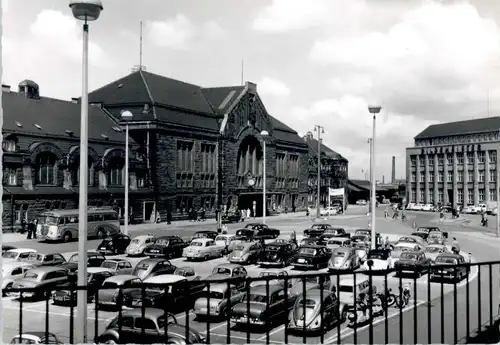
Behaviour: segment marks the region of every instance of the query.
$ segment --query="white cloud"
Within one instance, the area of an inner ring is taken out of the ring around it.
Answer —
[[[153,21],[147,22],[147,27],[149,31],[148,38],[154,45],[161,47],[165,47],[177,50],[183,50],[187,48],[188,42],[195,34],[196,30],[192,22],[185,16],[179,13],[175,18],[172,18],[165,21]]]
[[[226,33],[217,22],[213,21],[208,21],[203,24],[202,29],[202,33],[206,36],[210,38],[218,38],[223,37]]]
[[[280,96],[288,96],[291,92],[290,88],[283,82],[279,80],[268,77],[263,77],[261,81],[257,85],[259,94],[265,95]]]
[[[347,76],[337,77],[331,78],[327,83],[329,87],[333,90],[335,94],[366,94],[372,89],[373,85],[373,80],[369,74],[354,73]]]
[[[7,13],[7,12],[9,8],[9,0],[1,0],[1,3],[2,11],[4,14]]]

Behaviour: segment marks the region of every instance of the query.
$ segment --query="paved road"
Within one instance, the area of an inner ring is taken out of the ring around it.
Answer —
[[[406,308],[403,314],[393,308],[388,312],[387,324],[384,317],[377,319],[373,332],[373,343],[385,343],[386,329],[389,343],[400,343],[399,332],[401,314],[403,319],[404,343],[414,343],[414,329],[417,329],[417,343],[428,343],[427,332],[431,324],[431,342],[436,343],[441,342],[440,326],[441,302],[444,307],[444,343],[454,342],[454,329],[457,329],[457,338],[465,337],[467,330],[465,313],[468,284],[470,312],[469,329],[474,330],[479,323],[477,316],[481,315],[481,323],[489,318],[490,304],[495,315],[498,304],[499,278],[499,267],[493,267],[491,285],[489,279],[489,272],[487,268],[481,269],[480,278],[474,269],[470,277],[470,283],[464,282],[457,285],[457,301],[459,306],[456,314],[453,308],[453,299],[454,285],[444,284],[441,292],[441,284],[434,283],[430,284],[430,298],[427,291],[427,276],[420,277],[417,282],[417,294],[413,296],[412,306]],[[208,324],[196,321],[191,313],[178,315],[179,323],[186,324],[200,331],[209,332],[211,343],[226,343],[229,330],[231,343],[246,343],[247,335],[246,331],[227,329],[227,322],[216,322]],[[496,260],[500,257],[498,249],[486,240],[477,240],[466,237],[457,232],[451,235],[459,238],[463,250],[472,252],[477,260]],[[323,340],[330,343],[337,342],[340,338],[341,343],[370,343],[369,328],[365,327],[354,331],[343,325],[326,333]],[[64,342],[69,340],[69,322],[70,308],[49,305],[49,315],[48,324],[50,331],[59,335]],[[19,302],[5,297],[4,302],[4,341],[8,342],[19,331]],[[23,329],[44,329],[44,319],[46,307],[45,302],[36,302],[23,305]],[[93,305],[89,304],[89,341],[94,338],[95,321],[97,317],[97,334],[101,333],[116,313],[99,311],[96,316]],[[252,343],[283,343],[285,339],[285,326],[280,326],[263,333],[252,333],[248,335]],[[268,223],[281,229],[283,233],[291,233],[294,229],[298,233],[312,223],[308,219],[277,219],[269,218]],[[202,263],[187,263],[182,259],[176,259],[172,261],[176,266],[191,265],[201,277],[208,275],[217,264],[227,262],[224,258]],[[396,221],[381,219],[377,223],[379,232],[394,234],[407,234],[410,230],[409,225]],[[25,245],[43,251],[51,251],[72,252],[76,250],[76,243],[62,244],[49,244],[29,242]],[[349,219],[331,219],[330,223],[354,228],[367,226],[368,217]],[[204,228],[203,224],[199,224],[168,230],[184,236]],[[400,283],[399,278],[388,277],[389,286],[396,290]],[[418,225],[431,222],[430,216],[417,215]],[[290,335],[287,340],[291,343],[303,343],[304,338]],[[258,275],[259,269],[254,266],[248,266],[247,270],[251,276]],[[374,277],[373,282],[379,289],[382,285],[383,277]],[[431,300],[431,323],[427,319],[427,301]],[[319,343],[322,339],[315,337],[307,337],[307,342]],[[89,248],[95,248],[99,241],[89,241]],[[166,230],[148,231],[134,232],[135,235]],[[234,224],[229,226],[230,233],[240,226]],[[492,288],[492,304],[489,300],[490,284]],[[454,314],[457,315],[457,327],[454,327]],[[481,303],[478,303],[478,291],[481,292]],[[332,276],[333,285],[338,279]],[[18,242],[17,247],[25,246]]]

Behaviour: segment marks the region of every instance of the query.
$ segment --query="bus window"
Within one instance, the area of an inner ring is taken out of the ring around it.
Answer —
[[[88,215],[88,221],[89,223],[94,221],[94,215]]]
[[[68,220],[66,217],[60,217],[59,220],[59,225],[64,225],[70,222]]]
[[[104,220],[109,221],[114,221],[118,220],[118,218],[117,213],[111,213],[109,214],[105,214],[104,216]]]
[[[94,221],[102,221],[104,220],[103,215],[99,214],[95,214],[97,215],[94,215]]]

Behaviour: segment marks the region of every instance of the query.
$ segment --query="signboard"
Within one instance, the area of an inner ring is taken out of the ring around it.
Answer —
[[[421,150],[421,154],[443,154],[450,153],[450,154],[455,152],[459,153],[468,152],[481,151],[481,144],[468,144],[470,145],[466,145],[444,146],[436,147],[422,148]]]
[[[336,189],[332,188],[329,188],[329,196],[331,197],[340,196],[340,197],[344,196],[344,188],[340,188]]]

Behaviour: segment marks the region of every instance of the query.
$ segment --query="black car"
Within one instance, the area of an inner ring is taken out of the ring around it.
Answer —
[[[433,265],[440,267],[438,268],[431,268],[429,274],[429,281],[437,281],[435,280],[444,281],[460,281],[468,276],[470,272],[470,266],[464,265],[467,263],[464,257],[459,254],[444,253],[438,255]],[[458,265],[462,265],[458,267]]]
[[[249,241],[253,239],[253,238],[257,232],[256,230],[248,229],[244,228],[246,229],[241,229],[237,230],[235,235],[237,240]]]
[[[333,227],[329,224],[314,224],[309,228],[303,231],[304,235],[304,236],[311,237],[319,237],[324,234],[324,232],[328,229],[333,229]]]
[[[136,276],[143,280],[149,277],[158,276],[156,275],[172,274],[176,271],[177,267],[171,264],[169,260],[161,258],[149,258],[140,261],[135,267],[132,273],[132,275]]]
[[[218,235],[217,231],[203,230],[202,231],[198,231],[192,236],[192,240],[200,238],[209,238],[215,240],[215,239]]]
[[[272,228],[269,228],[266,224],[258,223],[250,223],[245,226],[245,230],[246,229],[256,230],[257,232],[258,233],[254,234],[253,239],[276,239],[280,234],[280,230]]]
[[[131,239],[129,236],[119,233],[121,234],[115,234],[105,238],[97,247],[97,251],[104,254],[124,254],[127,248],[131,241]]]
[[[224,224],[233,223],[233,222],[237,223],[241,221],[242,221],[241,214],[240,212],[236,212],[232,213],[229,213],[222,215],[222,223]]]
[[[58,286],[58,290],[52,294],[52,298],[53,304],[58,305],[72,305],[76,307],[77,301],[76,278],[75,280]],[[102,285],[105,279],[109,278],[113,274],[106,269],[102,268],[89,268],[87,272],[88,279],[87,284],[87,298],[88,302],[91,302],[98,290]],[[73,295],[71,292],[73,289]]]
[[[302,239],[299,244],[300,246],[309,245],[320,245],[322,244],[322,240],[318,237],[308,237]]]
[[[322,243],[324,244],[329,240],[327,239],[338,237],[345,237],[349,238],[350,237],[350,233],[346,232],[347,231],[343,228],[327,228],[320,237]]]
[[[87,267],[100,267],[102,263],[106,260],[105,256],[102,253],[93,251],[89,251],[88,253],[87,251]],[[74,263],[72,264],[78,265],[78,262],[79,258],[78,253],[74,253],[69,259],[67,263],[69,264]]]
[[[261,253],[258,260],[258,264],[262,267],[286,267],[290,265],[292,261],[294,256],[297,252],[296,248],[290,243],[278,242],[274,242],[265,246],[264,250]]]
[[[327,248],[323,246],[313,245],[300,246],[298,251],[293,260],[292,266],[293,265],[295,269],[304,269],[306,270],[311,269],[318,270],[322,268],[328,267],[328,263],[331,257],[331,252],[327,250]]]
[[[428,237],[429,237],[429,233],[425,232],[415,231],[417,232],[412,232],[411,235],[413,236],[417,236],[421,238],[425,241],[427,241]]]
[[[144,254],[150,257],[160,257],[170,259],[182,256],[183,249],[189,245],[179,237],[174,235],[164,236],[157,238],[156,242],[145,249]]]
[[[432,260],[426,257],[424,252],[418,251],[406,251],[401,254],[399,260],[395,264],[395,268],[397,269],[397,273],[402,275],[407,274],[415,275],[419,277],[428,270],[432,262]]]

